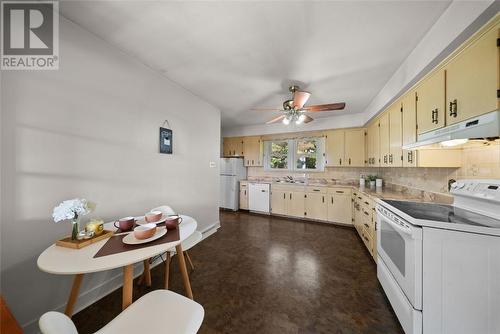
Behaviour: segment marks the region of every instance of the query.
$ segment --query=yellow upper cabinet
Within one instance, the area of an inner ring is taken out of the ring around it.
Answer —
[[[361,167],[365,166],[365,129],[349,129],[345,131],[345,166],[357,167]]]
[[[368,126],[367,131],[367,138],[366,136],[368,153],[367,156],[368,160],[367,161],[367,166],[374,167],[378,167],[380,162],[379,133],[379,120],[377,119]]]
[[[345,130],[332,130],[326,132],[325,155],[326,162],[326,166],[345,166],[345,153],[344,149],[345,139]]]
[[[380,166],[385,167],[389,166],[390,142],[389,116],[389,112],[384,112],[381,116],[379,122],[379,144],[380,162]]]
[[[445,124],[445,71],[442,68],[424,79],[420,85],[416,88],[417,94],[417,118],[418,134],[422,133],[443,127]]]
[[[401,100],[402,102],[402,144],[405,145],[410,144],[416,142],[417,137],[416,108],[416,92],[413,90],[411,90],[403,96]],[[403,167],[416,167],[416,152],[414,151],[402,150],[403,158]]]
[[[262,155],[263,157],[262,141],[260,136],[252,136],[248,137],[243,137],[243,146],[244,166],[263,166],[263,162]]]
[[[402,106],[400,101],[398,101],[392,105],[389,110],[389,138],[390,142],[388,162],[390,166],[397,167],[402,167]]]
[[[499,37],[500,24],[498,19],[496,24],[482,34],[474,41],[459,53],[445,66],[446,74],[446,92],[448,113],[447,120],[447,124],[451,124],[498,109],[499,105],[497,93],[499,86],[499,48],[496,41]]]
[[[241,137],[227,137],[223,138],[223,156],[227,157],[238,156],[243,156],[243,138]]]

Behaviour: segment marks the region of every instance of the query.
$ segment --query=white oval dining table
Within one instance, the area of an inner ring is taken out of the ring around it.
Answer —
[[[124,309],[132,303],[133,295],[133,264],[143,261],[149,265],[148,259],[175,247],[177,254],[183,254],[181,243],[194,233],[197,227],[197,223],[195,219],[185,215],[181,215],[182,221],[179,227],[179,240],[171,242],[105,256],[94,258],[94,256],[107,241],[108,239],[102,240],[80,249],[74,249],[53,245],[49,246],[38,258],[37,263],[39,269],[47,273],[63,275],[75,275],[72,287],[65,310],[65,314],[71,317],[77,298],[81,282],[84,274],[98,272],[123,267],[122,309]],[[193,299],[193,296],[185,261],[184,256],[178,256],[179,265],[186,293],[189,298]],[[115,230],[113,222],[104,224],[104,228],[110,230]]]

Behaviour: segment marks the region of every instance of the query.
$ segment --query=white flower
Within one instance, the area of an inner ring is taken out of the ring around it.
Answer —
[[[76,198],[71,200],[66,200],[59,204],[58,206],[54,208],[52,216],[55,222],[76,218],[78,216],[82,216],[86,215],[94,210],[95,204],[84,199],[80,199]]]

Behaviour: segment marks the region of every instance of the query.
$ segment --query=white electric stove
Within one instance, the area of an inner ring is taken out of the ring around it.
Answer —
[[[462,180],[452,184],[451,191],[454,197],[453,205],[404,201],[380,200],[377,206],[377,247],[378,255],[377,268],[379,280],[406,334],[421,333],[500,333],[500,319],[497,315],[500,309],[500,180]]]

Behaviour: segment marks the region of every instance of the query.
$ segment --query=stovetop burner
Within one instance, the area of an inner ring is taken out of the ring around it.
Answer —
[[[426,203],[391,200],[385,200],[383,201],[415,219],[457,224],[461,224],[487,227],[500,228],[500,220],[496,219],[450,205]]]

